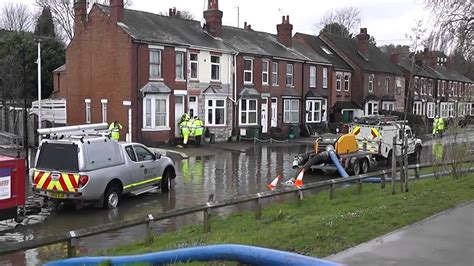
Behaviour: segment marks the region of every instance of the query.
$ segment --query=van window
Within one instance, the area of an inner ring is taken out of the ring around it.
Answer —
[[[153,154],[144,148],[140,146],[134,146],[135,151],[137,155],[139,161],[145,161],[152,160],[153,158]]]
[[[78,172],[78,146],[74,144],[52,143],[44,142],[41,146],[40,152],[36,166],[36,168],[41,169],[57,171]]]
[[[132,146],[127,146],[125,149],[128,155],[131,160],[136,162],[137,160],[134,152]]]
[[[406,131],[405,129],[406,135],[408,139],[412,138],[412,133],[410,129],[406,129]]]

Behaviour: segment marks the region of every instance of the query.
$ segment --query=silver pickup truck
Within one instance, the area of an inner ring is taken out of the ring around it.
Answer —
[[[147,192],[158,187],[165,193],[170,189],[170,181],[175,178],[176,174],[173,161],[168,157],[153,153],[144,145],[137,143],[120,143],[105,136],[87,136],[81,137],[71,137],[61,139],[43,139],[39,147],[35,162],[35,167],[30,172],[34,193],[40,196],[61,201],[92,202],[105,208],[114,208],[118,206],[121,196],[129,193],[135,195]]]

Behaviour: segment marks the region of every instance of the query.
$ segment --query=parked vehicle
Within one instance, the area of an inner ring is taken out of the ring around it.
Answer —
[[[124,143],[111,140],[107,132],[97,132],[97,129],[107,129],[107,123],[73,127],[67,127],[37,130],[40,134],[50,136],[41,141],[35,162],[35,167],[30,170],[34,193],[40,196],[60,201],[85,202],[93,202],[97,205],[106,208],[117,208],[122,195],[127,194],[138,195],[160,187],[163,193],[170,189],[170,181],[176,177],[175,167],[173,161],[165,156],[151,152],[149,148],[139,143]]]
[[[404,137],[407,136],[408,153],[412,157],[418,159],[421,153],[422,145],[421,139],[415,138],[409,125],[406,125],[406,121],[398,121],[396,118],[388,116],[366,116],[358,119],[349,125],[349,130],[355,137],[357,142],[363,151],[368,151],[378,158],[386,158],[390,163],[394,150],[397,156],[400,155]],[[393,137],[396,137],[396,148],[393,147]],[[405,124],[405,132],[402,132],[404,122]]]

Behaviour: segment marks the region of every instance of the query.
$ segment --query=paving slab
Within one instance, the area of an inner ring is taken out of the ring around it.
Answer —
[[[327,260],[349,265],[411,265],[415,266],[422,265],[474,265],[474,201],[467,203],[440,213],[426,219],[370,241],[328,257]]]

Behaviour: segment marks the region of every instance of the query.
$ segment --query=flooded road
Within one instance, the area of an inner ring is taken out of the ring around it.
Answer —
[[[291,166],[295,155],[306,152],[312,147],[305,145],[293,145],[285,147],[255,147],[244,152],[236,152],[222,151],[215,155],[202,157],[193,157],[187,160],[176,161],[177,177],[174,181],[172,190],[166,194],[159,192],[125,198],[117,209],[109,211],[90,207],[78,210],[68,209],[46,209],[40,214],[45,220],[40,223],[33,225],[20,226],[13,230],[0,232],[0,242],[17,242],[38,237],[60,233],[110,222],[143,217],[150,213],[158,213],[173,209],[187,207],[206,202],[212,193],[216,201],[268,190],[267,185],[275,176],[280,175],[285,178],[291,178],[296,172]],[[82,255],[89,254],[124,243],[143,239],[144,227],[136,227],[119,231],[79,240],[79,251]],[[47,258],[59,257],[64,254],[64,245],[57,245],[26,252],[22,255],[18,254],[0,257],[0,265],[11,261],[14,265],[21,264],[36,264],[40,261]],[[159,231],[177,228],[181,225],[201,221],[201,213],[162,222],[157,229]],[[236,206],[223,209],[221,212],[228,213],[246,206]],[[314,178],[307,177],[304,182],[315,182],[328,177]]]
[[[52,208],[45,208],[37,217],[45,221],[32,225],[23,225],[11,230],[0,232],[0,243],[13,242],[20,242],[38,237],[56,234],[111,222],[143,217],[150,213],[159,213],[169,210],[187,207],[206,202],[211,194],[217,201],[268,190],[267,185],[276,175],[281,175],[285,180],[295,176],[297,170],[292,169],[293,159],[295,155],[309,151],[313,146],[292,144],[285,146],[256,146],[244,152],[232,152],[222,150],[215,155],[199,157],[192,157],[186,160],[176,161],[177,177],[174,181],[172,190],[165,194],[158,192],[132,197],[125,197],[117,209],[109,211],[90,207],[77,210],[65,208],[56,209]],[[93,254],[105,249],[135,241],[143,240],[146,229],[142,226],[131,228],[78,240],[79,255]],[[13,265],[34,265],[50,260],[65,256],[65,243],[0,257],[0,265],[11,263]],[[178,228],[183,225],[200,222],[202,218],[201,212],[191,215],[163,221],[156,224],[155,231],[160,232]],[[318,175],[310,172],[305,175],[304,183],[310,183],[337,177],[337,175]],[[224,214],[236,211],[249,209],[250,205],[243,204],[213,211],[214,214]],[[421,163],[430,162],[432,155],[431,147],[423,147]],[[379,166],[375,170],[383,168]]]

